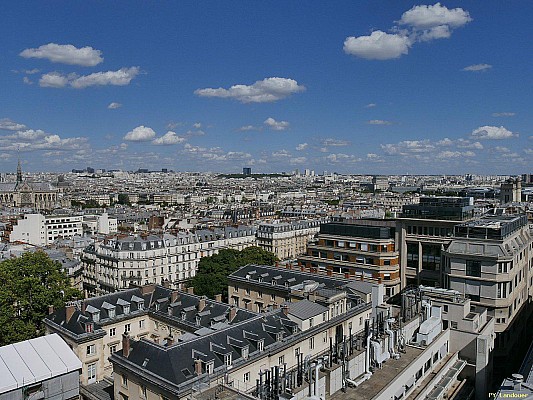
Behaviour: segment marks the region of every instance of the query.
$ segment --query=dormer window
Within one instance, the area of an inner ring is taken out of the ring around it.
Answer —
[[[124,305],[123,308],[123,313],[125,314],[129,314],[130,312],[130,305]]]
[[[183,310],[181,313],[181,319],[182,321],[186,320],[186,314]]]
[[[262,339],[257,342],[257,350],[259,351],[263,351],[264,349],[264,340]]]
[[[108,312],[109,318],[115,318],[116,314],[115,308],[111,308],[113,309],[109,309]]]
[[[94,322],[99,322],[100,318],[100,312],[96,312],[92,314],[92,318]]]
[[[90,322],[85,324],[85,332],[88,333],[93,333],[94,329],[94,327],[93,323]]]
[[[231,366],[232,362],[232,355],[231,353],[224,355],[224,359],[225,365],[230,366]]]
[[[155,310],[158,311],[160,310],[160,303],[156,302],[155,305]]]
[[[276,335],[276,341],[281,341],[283,338],[283,332],[277,332]]]
[[[201,321],[201,317],[200,316],[196,316],[196,325],[200,325]]]
[[[213,372],[214,367],[214,363],[212,362],[208,362],[210,363],[206,363],[206,374],[212,374]]]
[[[250,347],[246,346],[242,348],[242,357],[243,359],[247,359],[248,357],[249,352],[249,348]]]

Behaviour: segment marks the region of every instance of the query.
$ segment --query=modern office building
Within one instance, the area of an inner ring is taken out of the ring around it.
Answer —
[[[449,244],[456,225],[474,217],[474,210],[473,199],[469,197],[421,197],[419,204],[404,205],[401,217],[397,219],[398,241],[400,249],[401,281],[402,288],[408,285],[421,285],[443,287],[442,276],[442,265],[441,252],[443,248]]]
[[[22,218],[17,220],[13,226],[9,238],[10,242],[18,242],[27,243],[36,246],[46,246],[52,244],[55,240],[60,239],[71,238],[83,235],[83,227],[82,223],[83,217],[80,215],[61,215],[25,214]]]
[[[443,253],[445,270],[445,287],[467,294],[473,305],[487,308],[489,316],[494,317],[496,337],[494,355],[494,372],[496,377],[503,378],[508,368],[516,357],[515,349],[520,348],[528,335],[531,318],[533,290],[533,237],[525,214],[516,215],[491,215],[459,225],[455,229],[455,238]]]
[[[396,235],[395,222],[391,220],[345,220],[347,221],[325,223],[321,225],[316,241],[308,245],[306,254],[298,257],[298,263],[310,272],[330,275],[334,274],[347,275],[355,279],[384,284],[387,297],[400,292],[400,276],[399,253],[396,243]]]

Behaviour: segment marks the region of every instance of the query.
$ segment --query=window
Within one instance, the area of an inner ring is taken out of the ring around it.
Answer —
[[[231,366],[232,362],[232,357],[231,352],[230,354],[226,354],[224,357],[225,365],[230,366]]]
[[[263,295],[262,291],[258,291],[257,294],[258,292],[258,297],[261,298],[263,297]]]
[[[468,276],[481,277],[481,262],[479,261],[467,260],[466,263],[466,275]]]
[[[142,385],[139,386],[140,391],[140,395],[145,398],[147,397],[147,393],[146,386]]]
[[[86,349],[86,355],[92,355],[96,354],[96,351],[95,344],[90,344],[92,345],[88,345]]]
[[[110,337],[112,337],[116,336],[116,328],[111,328],[110,327],[109,332]]]
[[[284,357],[283,355],[279,357],[278,360],[278,365],[283,365],[284,363]]]
[[[314,320],[315,319],[311,318],[309,320],[309,326],[312,327],[314,326]]]
[[[121,374],[121,382],[122,386],[127,387],[128,383],[128,381],[127,376],[123,374],[122,376]]]
[[[314,337],[311,337],[309,340],[309,349],[312,350],[314,349]]]
[[[275,294],[271,294],[271,301],[275,301],[276,299],[276,295]]]
[[[243,382],[245,382],[245,383],[250,381],[250,372],[246,372],[245,374],[244,372],[243,378]]]
[[[250,295],[250,288],[246,288],[245,291],[246,295]]]
[[[264,347],[264,342],[263,340],[259,340],[257,345],[258,351],[263,351]]]
[[[300,349],[298,346],[295,350],[295,358],[298,358],[300,353]]]
[[[458,322],[452,321],[450,322],[452,329],[457,329],[458,324],[456,323]]]
[[[327,317],[327,312],[325,312],[322,314],[322,318],[323,322],[325,322]]]
[[[110,348],[110,352],[111,354],[117,351],[117,345],[115,344],[116,345],[111,345]]]
[[[143,319],[144,320],[140,320],[139,323],[139,329],[144,329],[145,325],[145,320]]]
[[[96,363],[92,363],[87,365],[87,373],[88,383],[94,383],[96,380]]]
[[[131,330],[131,326],[130,324],[126,324],[124,330],[125,333],[129,333]]]

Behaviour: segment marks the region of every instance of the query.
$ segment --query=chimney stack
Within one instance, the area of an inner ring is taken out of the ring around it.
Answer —
[[[235,306],[231,306],[229,310],[229,312],[228,319],[230,323],[235,317],[237,312],[237,310]]]
[[[154,284],[149,284],[141,287],[141,291],[142,295],[146,295],[150,293],[154,292],[156,285]]]
[[[171,292],[171,303],[175,303],[179,299],[180,295],[178,290],[175,290]]]
[[[215,301],[218,302],[222,302],[222,294],[216,294],[215,297]]]
[[[54,313],[54,307],[53,305],[49,305],[48,310],[48,314],[50,315]]]
[[[65,309],[66,316],[65,318],[67,323],[69,322],[73,315],[75,311],[76,307],[74,302],[70,302],[66,304]]]
[[[286,304],[282,305],[282,311],[285,316],[288,316],[289,312],[289,306]]]
[[[199,376],[202,374],[202,361],[199,359],[195,359],[195,371],[198,377]]]
[[[128,334],[126,333],[125,332],[122,336],[122,355],[127,358],[128,356],[129,358],[130,350],[130,338]]]
[[[523,377],[521,374],[515,373],[516,374],[512,374],[512,375],[514,390],[518,392],[519,391],[521,391],[522,387]]]
[[[198,307],[198,311],[201,312],[203,311],[206,306],[206,300],[205,296],[202,296],[199,300]]]

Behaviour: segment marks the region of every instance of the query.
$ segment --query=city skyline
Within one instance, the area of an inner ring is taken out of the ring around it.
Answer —
[[[168,168],[179,171],[241,172],[243,167],[251,167],[254,173],[311,169],[357,174],[520,174],[533,164],[532,118],[527,107],[531,102],[528,36],[533,9],[529,2],[404,2],[337,3],[307,2],[305,8],[283,2],[198,3],[194,2],[164,3],[127,2],[128,7],[61,2],[54,7],[36,1],[7,3],[0,31],[4,40],[0,86],[0,168],[5,172],[13,172],[19,155],[25,171],[64,171],[88,166],[127,170]]]

